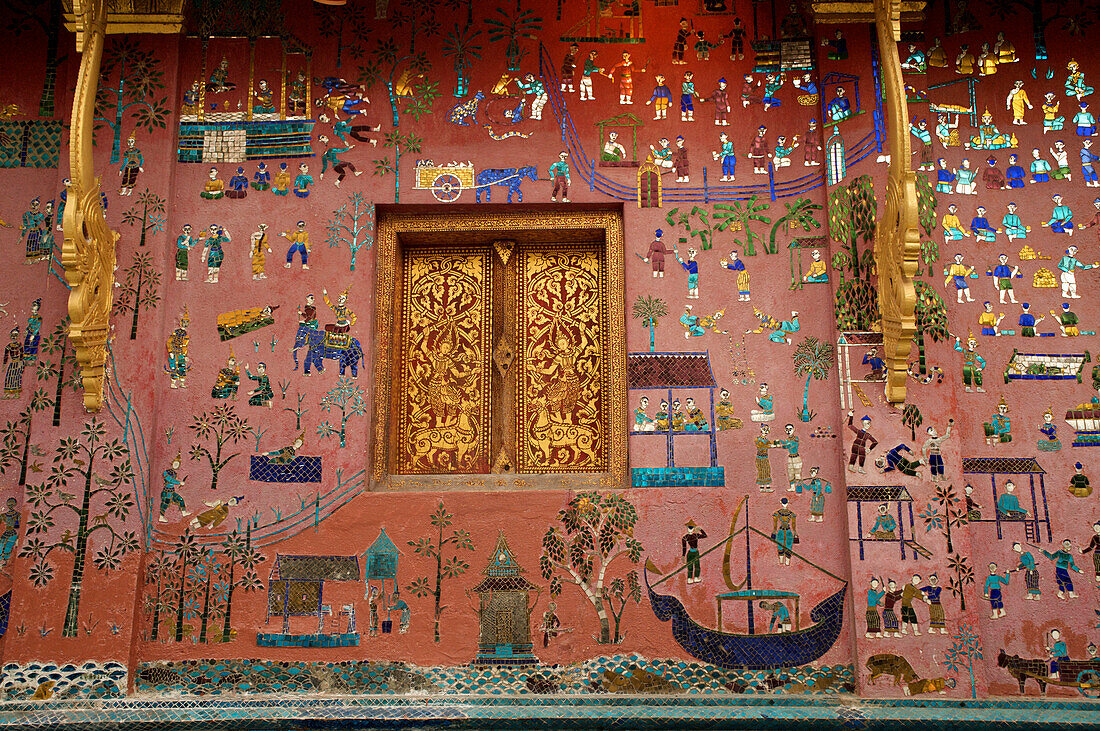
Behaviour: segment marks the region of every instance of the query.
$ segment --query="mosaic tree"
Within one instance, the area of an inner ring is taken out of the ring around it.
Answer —
[[[394,204],[399,203],[400,189],[400,162],[402,151],[414,154],[421,152],[422,138],[412,134],[402,134],[395,132],[387,132],[383,141],[383,148],[391,148],[395,150],[395,160],[391,163],[389,156],[374,160],[374,175],[379,176],[394,175]]]
[[[910,428],[911,432],[911,440],[916,441],[916,429],[920,427],[923,423],[923,416],[919,408],[915,404],[909,403],[905,405],[902,414],[902,425]]]
[[[352,378],[342,375],[338,380],[336,385],[322,396],[320,403],[321,410],[330,413],[335,410],[339,411],[340,419],[339,429],[329,424],[327,420],[322,422],[318,428],[318,434],[325,438],[338,434],[341,448],[346,447],[346,423],[351,417],[364,415],[367,410],[365,400],[365,394]]]
[[[974,661],[983,659],[981,640],[973,626],[961,624],[951,637],[953,643],[945,652],[945,657],[942,663],[950,672],[958,674],[965,669],[969,674],[972,699],[976,699],[976,688],[974,680]]]
[[[659,319],[668,315],[668,305],[663,299],[649,295],[643,296],[639,294],[632,306],[632,319],[642,319],[642,325],[649,328],[650,338],[650,352],[655,352],[655,330]]]
[[[357,192],[348,196],[348,201],[335,211],[325,224],[326,242],[330,248],[338,248],[345,244],[351,252],[350,271],[354,272],[356,268],[356,258],[359,251],[364,245],[368,250],[374,241],[374,201],[367,201],[361,192]]]
[[[933,233],[937,228],[935,212],[938,204],[933,185],[926,174],[917,174],[916,182],[918,209],[918,219],[925,236],[931,238],[921,241],[920,248],[920,260],[930,273],[932,265],[939,260],[939,245],[932,239]],[[916,276],[923,276],[924,272],[922,267],[916,271]]]
[[[1036,46],[1036,58],[1047,58],[1046,31],[1053,22],[1062,21],[1062,28],[1073,36],[1081,36],[1085,28],[1092,24],[1093,20],[1090,16],[1090,4],[1082,2],[1074,3],[1051,0],[993,0],[988,11],[1001,22],[1006,21],[1009,16],[1015,16],[1020,9],[1030,14],[1033,34]]]
[[[55,551],[72,553],[73,563],[62,637],[76,637],[78,633],[79,608],[92,538],[98,534],[103,535],[91,556],[92,565],[100,571],[107,572],[120,569],[123,557],[139,548],[139,541],[134,531],[121,530],[135,504],[131,492],[134,475],[127,447],[121,439],[107,439],[106,426],[94,416],[80,432],[79,437],[64,437],[57,448],[49,476],[41,483],[28,486],[27,495],[31,508],[27,523],[27,538],[19,555],[35,560],[29,575],[36,586],[44,586],[54,578],[55,566],[49,559]],[[101,476],[97,470],[108,470],[107,477]]]
[[[297,407],[295,408],[284,407],[282,411],[287,411],[293,413],[296,418],[296,430],[301,430],[301,420],[305,413],[308,413],[309,409],[302,408],[306,395],[300,392],[296,393],[297,401]]]
[[[735,231],[744,231],[744,240],[734,237],[734,242],[741,247],[745,256],[756,256],[754,241],[763,244],[764,240],[762,235],[753,233],[750,227],[751,222],[755,221],[767,224],[771,223],[771,218],[762,214],[771,207],[768,203],[757,204],[758,197],[754,194],[744,203],[737,201],[728,204],[715,204],[714,218],[722,220]]]
[[[810,422],[817,414],[808,410],[808,393],[811,380],[827,380],[830,371],[834,363],[834,346],[813,336],[808,336],[799,343],[793,355],[793,361],[795,374],[800,377],[805,376],[802,407],[799,417],[802,422]]]
[[[31,441],[32,430],[34,415],[49,408],[52,404],[44,389],[36,389],[27,404],[15,420],[9,420],[0,431],[0,474],[5,474],[10,466],[19,465],[20,469],[18,484],[22,488],[26,483],[29,461],[33,451]]]
[[[175,621],[172,628],[174,641],[179,642],[183,640],[185,629],[184,621],[190,601],[194,596],[194,587],[189,580],[193,565],[200,559],[202,552],[202,548],[199,544],[196,536],[186,529],[183,534],[177,538],[173,547],[176,559],[173,573],[171,577],[174,585]]]
[[[214,577],[220,573],[221,569],[219,558],[212,549],[201,550],[197,561],[194,565],[194,582],[196,586],[196,594],[201,594],[201,609],[196,605],[196,610],[200,623],[200,627],[197,641],[205,644],[208,640],[208,628],[212,619],[216,619],[220,611],[216,601],[212,604],[212,590],[214,583]]]
[[[846,331],[868,331],[880,318],[877,290],[871,279],[874,262],[873,250],[868,246],[873,240],[875,225],[875,202],[871,177],[866,175],[855,179],[845,188],[838,188],[830,194],[828,214],[830,235],[842,248],[832,256],[832,266],[841,273],[834,294],[834,311],[838,329]]]
[[[729,227],[735,220],[733,216],[728,215],[730,208],[724,204],[715,204],[716,211],[713,216],[706,209],[699,206],[693,206],[690,211],[682,211],[678,208],[670,209],[666,214],[666,222],[673,227],[680,226],[684,228],[691,238],[699,238],[701,250],[708,250],[712,248],[715,235]],[[727,215],[720,215],[719,210],[724,210]]]
[[[507,41],[505,53],[508,63],[508,72],[519,72],[521,60],[527,55],[528,51],[519,44],[522,39],[537,39],[542,26],[542,18],[535,15],[531,9],[519,9],[518,5],[512,13],[499,6],[495,8],[496,14],[486,18],[484,22],[488,27],[488,39],[494,43]]]
[[[320,36],[327,39],[335,39],[336,47],[336,68],[341,69],[345,46],[352,58],[359,58],[363,53],[363,47],[373,26],[370,21],[370,14],[365,3],[353,1],[343,5],[314,4],[314,11],[317,17],[317,25]]]
[[[411,53],[415,53],[417,40],[421,36],[434,37],[439,35],[440,25],[437,20],[435,12],[438,3],[433,0],[402,0],[402,5],[393,15],[391,21],[394,27],[407,29]]]
[[[926,174],[918,173],[916,177],[916,186],[918,209],[918,221],[926,236],[932,236],[937,227],[935,212],[938,206],[938,202],[933,184]]]
[[[147,563],[145,573],[145,583],[147,588],[144,598],[144,607],[146,615],[151,615],[148,639],[152,641],[158,641],[160,633],[161,612],[171,606],[165,599],[166,585],[172,573],[173,560],[162,549]]]
[[[975,580],[974,570],[966,557],[956,553],[950,557],[948,565],[951,575],[948,582],[948,588],[955,597],[959,599],[961,612],[966,610],[965,596],[966,587],[974,584]]]
[[[358,82],[370,89],[380,85],[385,86],[391,110],[392,122],[395,132],[400,125],[399,109],[416,121],[424,114],[430,111],[434,100],[440,96],[436,82],[429,82],[423,77],[431,67],[426,54],[405,53],[400,50],[392,38],[378,40],[373,49],[364,56],[364,62],[359,71]],[[400,101],[404,101],[404,107],[400,108]],[[398,75],[403,66],[403,71]]]
[[[399,204],[401,155],[405,153],[416,154],[421,151],[422,138],[412,134],[401,134],[398,130],[400,125],[399,102],[405,103],[401,111],[416,121],[424,114],[430,112],[434,102],[440,95],[436,82],[428,82],[423,75],[431,68],[427,55],[423,53],[402,52],[392,38],[379,39],[372,51],[364,56],[365,63],[360,68],[359,82],[369,89],[381,85],[385,86],[391,110],[393,130],[384,135],[383,148],[395,150],[392,162],[389,156],[374,160],[374,176],[394,175],[394,202]],[[403,67],[403,71],[398,77],[398,70]]]
[[[154,234],[163,232],[166,222],[165,215],[165,207],[166,201],[160,196],[146,188],[138,197],[133,206],[123,213],[123,222],[131,226],[138,226],[140,233],[139,246],[144,248],[147,238],[147,233],[151,230]]]
[[[936,529],[942,533],[946,541],[946,549],[949,554],[954,552],[951,529],[965,527],[969,521],[968,512],[963,501],[957,495],[953,485],[941,486],[936,487],[935,503],[928,503],[927,508],[919,514],[925,523],[926,533]]]
[[[625,580],[619,576],[611,581],[609,587],[604,590],[604,599],[610,611],[614,624],[613,633],[614,637],[613,642],[617,644],[622,642],[623,636],[620,631],[621,618],[626,608],[632,600],[634,604],[640,604],[642,594],[637,571],[632,570],[627,573]]]
[[[112,136],[110,164],[118,163],[120,159],[122,132],[124,121],[148,132],[165,128],[171,111],[167,103],[162,62],[153,51],[140,48],[131,36],[118,36],[104,54],[96,97],[94,122],[96,131],[104,126],[111,130]]]
[[[481,35],[481,30],[474,31],[471,26],[472,21],[468,21],[466,25],[462,26],[456,23],[454,29],[445,36],[441,49],[443,57],[453,59],[454,66],[457,78],[453,97],[465,97],[469,92],[469,73],[475,61],[479,61],[481,57],[480,52],[482,47],[477,41]]]
[[[150,639],[154,641],[161,637],[162,614],[171,612],[166,640],[180,642],[194,634],[194,641],[204,643],[232,641],[238,634],[231,626],[234,595],[238,590],[252,592],[262,587],[255,567],[265,559],[251,544],[249,538],[235,530],[225,538],[219,546],[203,546],[188,529],[171,543],[171,550],[158,556],[149,566],[147,584],[156,586],[156,596],[146,601],[146,613],[152,613]],[[219,619],[223,620],[219,629],[214,622]],[[198,625],[187,623],[194,620]]]
[[[444,503],[440,501],[436,509],[429,517],[430,522],[435,530],[433,534],[414,540],[408,541],[408,545],[414,548],[416,555],[432,560],[435,564],[434,588],[428,576],[418,577],[405,588],[417,598],[434,597],[434,641],[438,643],[440,639],[440,619],[447,606],[442,604],[443,579],[453,579],[466,573],[469,568],[469,563],[459,557],[459,551],[474,551],[474,546],[467,530],[455,529],[444,535],[453,524],[454,515],[445,509]],[[445,555],[449,550],[451,555]]]
[[[223,452],[227,446],[236,444],[250,435],[254,429],[246,419],[238,415],[232,404],[222,404],[197,416],[193,416],[189,427],[199,439],[213,442],[211,447],[197,442],[190,448],[190,459],[195,460],[206,459],[212,471],[211,490],[217,490],[219,474],[230,461],[239,456],[240,452],[235,452],[223,457]]]
[[[921,280],[914,280],[915,290],[917,299],[915,307],[916,328],[914,339],[918,347],[918,364],[919,372],[922,376],[927,372],[926,349],[926,337],[936,342],[949,338],[947,311],[943,300],[936,288]]]
[[[933,240],[921,240],[919,258],[922,264],[915,273],[916,276],[924,276],[926,266],[928,272],[932,273],[932,265],[938,262],[940,253],[939,248],[939,244]]]
[[[610,567],[621,557],[633,564],[640,562],[643,546],[632,534],[638,518],[636,507],[621,495],[585,492],[577,495],[557,514],[561,525],[552,525],[543,537],[540,567],[543,578],[550,582],[550,594],[555,597],[560,595],[566,582],[576,585],[596,612],[600,625],[599,643],[608,645],[612,640],[609,612],[609,584],[605,584]],[[616,641],[621,636],[616,628]]]
[[[67,315],[42,342],[41,351],[51,356],[49,360],[40,357],[37,367],[37,380],[42,381],[56,380],[55,395],[52,401],[53,411],[52,427],[60,427],[62,395],[67,385],[74,393],[83,388],[74,351],[69,348],[68,330],[70,321]],[[52,357],[56,355],[56,365]]]
[[[264,586],[258,575],[256,567],[265,560],[262,554],[252,546],[247,536],[241,536],[238,530],[234,530],[221,544],[229,574],[215,586],[223,603],[223,625],[220,642],[230,642],[234,634],[231,625],[231,617],[234,594],[238,590],[250,593],[258,590]]]
[[[767,253],[774,254],[778,252],[776,237],[778,230],[785,224],[788,229],[795,228],[800,228],[808,234],[813,229],[821,228],[821,222],[816,219],[813,212],[822,209],[821,205],[814,203],[808,199],[800,197],[791,202],[784,202],[785,212],[774,221],[769,238],[769,244],[766,248]]]
[[[120,284],[119,294],[114,304],[115,314],[123,314],[132,313],[130,340],[137,340],[139,312],[155,309],[161,298],[158,291],[162,273],[153,268],[150,254],[146,252],[139,252],[134,254],[133,262],[123,272],[125,277]]]
[[[3,0],[0,6],[6,9],[7,20],[6,27],[16,38],[33,27],[38,27],[46,35],[45,53],[45,76],[39,106],[39,117],[49,118],[55,115],[55,98],[57,67],[66,57],[58,57],[62,16],[61,0]]]

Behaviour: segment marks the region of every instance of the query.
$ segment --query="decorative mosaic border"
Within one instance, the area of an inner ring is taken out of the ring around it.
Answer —
[[[117,698],[124,696],[128,686],[128,672],[125,664],[113,661],[101,663],[90,661],[78,665],[43,662],[33,662],[22,665],[14,663],[5,664],[0,671],[0,700],[23,700],[35,698],[46,700]]]
[[[635,654],[596,658],[567,665],[474,665],[419,667],[403,663],[359,661],[341,662],[286,662],[259,660],[197,660],[143,663],[135,673],[136,692],[150,696],[186,694],[210,696],[243,693],[310,693],[442,696],[650,694],[654,695],[808,693],[836,695],[855,692],[854,670],[851,665],[809,666],[786,670],[762,671],[728,670],[704,663],[665,659],[648,660]]]
[[[122,731],[155,728],[159,731],[260,728],[270,731],[364,727],[443,727],[459,729],[606,729],[611,718],[618,729],[801,729],[811,722],[815,728],[835,730],[896,731],[898,724],[948,729],[984,729],[1011,725],[1013,729],[1093,729],[1100,723],[1100,704],[1038,700],[931,701],[905,700],[852,701],[845,697],[802,696],[742,698],[651,696],[596,697],[563,699],[503,696],[461,700],[369,697],[170,700],[166,699],[102,701],[92,706],[66,701],[0,703],[0,727],[85,731],[101,728]]]

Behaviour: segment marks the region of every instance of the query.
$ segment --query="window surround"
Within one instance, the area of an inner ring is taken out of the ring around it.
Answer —
[[[627,485],[627,450],[629,423],[627,403],[624,272],[625,254],[621,205],[591,204],[555,205],[551,204],[503,205],[379,205],[376,209],[375,349],[374,368],[374,435],[370,458],[370,487],[372,491],[506,490],[557,489],[621,489]],[[496,239],[516,239],[531,243],[592,242],[603,244],[607,286],[605,304],[611,336],[604,352],[609,370],[608,389],[607,471],[594,473],[429,475],[423,474],[396,474],[397,406],[401,395],[392,387],[397,379],[400,338],[398,334],[404,245],[457,246],[486,243]]]

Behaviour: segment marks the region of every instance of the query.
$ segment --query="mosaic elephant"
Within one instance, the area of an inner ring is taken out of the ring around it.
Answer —
[[[311,372],[311,367],[315,367],[320,372],[324,371],[324,359],[332,359],[338,361],[340,374],[344,376],[346,368],[350,367],[352,377],[357,377],[359,362],[362,358],[365,368],[365,355],[357,338],[348,337],[346,345],[333,345],[331,336],[323,330],[311,328],[304,324],[299,324],[292,350],[295,365],[294,370],[298,369],[298,350],[303,347],[307,348],[302,371],[308,376]]]

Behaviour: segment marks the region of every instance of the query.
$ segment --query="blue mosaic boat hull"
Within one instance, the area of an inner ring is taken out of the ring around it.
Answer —
[[[673,637],[683,649],[695,658],[722,668],[759,670],[798,667],[819,659],[835,644],[842,626],[847,585],[815,606],[809,613],[813,626],[794,632],[774,634],[746,635],[727,633],[705,627],[691,619],[682,603],[674,596],[657,594],[649,583],[647,571],[645,581],[654,613],[660,621],[672,621]]]

